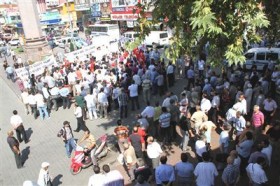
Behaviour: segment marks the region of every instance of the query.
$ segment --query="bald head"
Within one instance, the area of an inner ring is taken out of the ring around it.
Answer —
[[[234,160],[235,158],[231,156],[230,155],[227,159],[227,164],[233,164],[234,162]]]

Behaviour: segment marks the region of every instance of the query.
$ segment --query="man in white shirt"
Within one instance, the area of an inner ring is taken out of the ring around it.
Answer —
[[[271,123],[271,121],[277,109],[277,105],[275,101],[275,100],[272,99],[271,96],[267,96],[267,98],[263,101],[263,105],[264,107],[263,113],[265,117],[265,125],[270,125]]]
[[[33,114],[35,119],[37,119],[37,109],[35,97],[35,93],[30,91],[28,97],[28,101],[29,105],[31,108],[32,114]]]
[[[25,143],[28,143],[29,141],[27,138],[26,133],[24,128],[22,119],[18,114],[17,110],[14,110],[13,112],[13,116],[11,116],[10,121],[11,124],[13,128],[16,132],[17,138],[20,143],[23,141],[25,141]],[[21,137],[22,135],[22,139]]]
[[[175,79],[174,68],[173,64],[172,64],[170,61],[166,71],[167,74],[169,87],[172,87],[174,84]]]
[[[60,99],[59,88],[55,86],[52,88],[51,87],[50,94],[50,99],[53,105],[54,109],[55,110],[57,111],[58,110],[58,106],[57,104],[59,97]]]
[[[246,171],[252,185],[259,185],[266,184],[268,181],[265,171],[263,170],[263,166],[264,166],[266,162],[265,158],[261,157],[258,157],[257,159],[257,163],[251,163],[247,166]]]
[[[132,110],[133,112],[135,109],[135,103],[138,110],[139,108],[140,110],[140,107],[138,99],[138,85],[133,81],[131,85],[128,87],[130,98],[131,98]]]
[[[99,106],[99,112],[101,113],[99,113],[101,117],[106,117],[107,119],[108,115],[107,109],[109,104],[107,96],[104,92],[104,88],[101,88],[99,94],[98,92],[97,98]]]
[[[140,76],[138,74],[134,74],[133,77],[133,81],[136,82],[134,83],[138,85],[138,92],[139,94],[141,90],[141,86],[142,82]]]
[[[84,98],[86,102],[87,108],[89,115],[89,119],[92,120],[93,120],[93,115],[96,120],[97,118],[96,105],[94,101],[94,95],[90,94],[90,92],[89,90],[87,94]]]
[[[149,123],[150,128],[152,133],[150,134],[153,135],[155,134],[155,132],[154,130],[156,130],[154,126],[154,119],[155,111],[154,107],[150,105],[150,102],[147,102],[147,104],[146,108],[142,111],[141,116],[145,118],[146,118]]]
[[[29,95],[27,89],[24,89],[22,93],[21,94],[21,99],[25,107],[26,114],[28,115],[30,113],[29,110],[30,110],[29,107],[28,97]]]
[[[245,118],[242,116],[240,111],[237,111],[236,113],[236,117],[234,117],[230,120],[228,121],[231,123],[232,123],[235,130],[235,133],[236,137],[240,135],[242,133],[245,128],[246,122]]]
[[[76,130],[73,131],[78,132],[82,129],[83,131],[87,131],[88,129],[85,124],[84,120],[83,119],[82,108],[80,106],[79,107],[77,103],[75,103],[74,110],[74,115],[76,116],[77,122],[77,126]]]
[[[200,77],[203,77],[204,75],[205,61],[201,59],[199,60],[198,61],[198,68]]]
[[[92,175],[89,179],[88,186],[104,186],[105,184],[106,178],[101,172],[99,166],[94,166],[93,171],[94,171],[94,175]]]
[[[107,186],[124,186],[124,179],[121,173],[117,170],[110,170],[110,169],[109,165],[105,164],[102,168],[104,172],[104,174],[103,174],[105,178],[104,184]]]
[[[208,162],[210,161],[210,155],[206,152],[205,151],[202,155],[203,162],[198,163],[196,167],[195,166],[194,174],[196,177],[196,182],[197,186],[213,186],[215,185],[214,181],[216,176],[218,176],[218,174],[217,170],[215,166],[212,162]]]
[[[199,162],[202,162],[202,154],[205,152],[207,152],[206,145],[206,137],[203,135],[199,136],[198,137],[198,138],[196,142],[195,143],[195,149],[197,158]]]
[[[210,100],[208,99],[207,98],[207,94],[203,94],[203,97],[201,101],[201,110],[207,114],[209,110],[210,110],[212,105],[211,104]]]
[[[152,160],[152,165],[153,169],[157,169],[155,168],[159,166],[160,157],[162,152],[163,152],[158,142],[155,142],[153,137],[151,136],[147,138],[147,144],[148,142],[147,149],[147,153],[148,157]]]
[[[45,103],[43,95],[41,93],[37,92],[35,96],[35,97],[37,108],[39,111],[40,117],[43,121],[44,118],[49,119],[49,117],[50,119],[49,114],[47,110],[47,107]]]

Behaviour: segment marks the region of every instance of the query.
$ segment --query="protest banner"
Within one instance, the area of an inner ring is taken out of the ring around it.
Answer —
[[[36,76],[41,75],[46,67],[48,68],[52,66],[52,65],[56,65],[56,62],[54,56],[52,55],[45,59],[46,60],[36,62],[31,65],[29,65],[29,75],[28,73],[27,69],[24,67],[16,69],[15,70],[17,77],[20,77],[21,79],[28,78],[28,76],[32,74],[34,74]]]

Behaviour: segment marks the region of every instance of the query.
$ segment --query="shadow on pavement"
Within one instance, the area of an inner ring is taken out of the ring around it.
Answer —
[[[26,135],[27,139],[30,139],[33,132],[32,128],[28,128],[26,131]]]
[[[30,146],[27,146],[26,148],[22,150],[22,162],[23,166],[24,164],[28,158],[28,157],[30,153]]]
[[[57,186],[62,184],[63,183],[59,180],[64,176],[61,174],[57,175],[56,177],[54,177],[52,182],[53,186]]]

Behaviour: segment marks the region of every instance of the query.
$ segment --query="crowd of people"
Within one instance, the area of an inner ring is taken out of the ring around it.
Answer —
[[[33,76],[23,79],[7,76],[14,79],[22,93],[21,97],[26,109],[26,114],[33,114],[35,119],[39,116],[42,120],[50,118],[50,113],[58,110],[61,102],[63,109],[70,109],[72,102],[74,106],[74,114],[77,119],[76,133],[82,130],[89,136],[89,130],[84,120],[94,120],[98,118],[108,118],[115,109],[120,115],[114,133],[117,137],[120,154],[118,158],[123,164],[126,169],[132,183],[139,185],[148,185],[153,182],[159,185],[192,185],[195,178],[198,186],[215,185],[215,178],[220,170],[222,182],[226,185],[237,185],[240,179],[247,176],[251,185],[260,185],[269,183],[266,172],[272,163],[279,163],[280,151],[279,145],[280,131],[280,123],[274,119],[280,100],[280,73],[276,67],[265,67],[262,72],[256,70],[254,66],[249,71],[237,66],[232,66],[221,72],[216,71],[205,63],[202,56],[197,62],[178,60],[177,64],[163,62],[156,48],[149,52],[141,49],[136,49],[131,53],[121,50],[118,60],[109,57],[98,63],[92,55],[88,56],[89,61],[82,61],[77,57],[72,64],[66,58],[62,64],[45,69],[44,73],[38,77]],[[103,166],[103,174],[99,166],[94,162],[94,174],[89,181],[89,185],[108,185],[108,175],[113,175],[118,179],[111,181],[120,186],[123,181],[123,176]],[[167,159],[173,156],[165,156],[165,149],[177,141],[182,151],[181,160],[174,167],[166,163]],[[176,85],[175,78],[177,72],[181,72],[186,80],[186,85],[180,94],[176,95],[171,89]],[[137,110],[136,118],[137,122],[131,130],[123,123],[123,119],[128,117],[128,113]],[[212,133],[214,129],[219,135],[219,149],[212,149],[213,137]],[[22,132],[22,127],[10,120],[19,137]],[[198,163],[188,161],[190,151],[195,152]],[[11,142],[10,145],[15,154],[19,151],[15,142]],[[69,147],[73,142],[73,134],[70,138]],[[67,150],[67,157],[71,156],[71,151]],[[28,141],[23,133],[23,140]],[[146,108],[141,111],[141,106]],[[65,125],[70,126],[66,121]],[[163,99],[162,104],[159,99]]]

